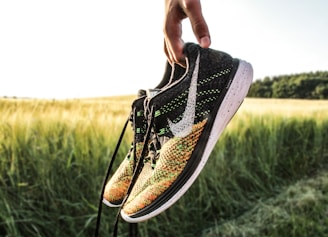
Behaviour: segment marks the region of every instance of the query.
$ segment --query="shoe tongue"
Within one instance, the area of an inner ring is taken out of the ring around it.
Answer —
[[[154,97],[155,96],[160,92],[162,91],[159,89],[148,89],[147,92],[147,97],[150,98]]]
[[[146,91],[142,89],[140,89],[137,94],[137,97],[140,98],[144,96],[146,96]]]

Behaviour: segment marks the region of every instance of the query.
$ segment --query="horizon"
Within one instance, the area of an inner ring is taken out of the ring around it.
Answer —
[[[5,99],[25,99],[30,100],[28,99],[55,100],[73,100],[84,99],[88,100],[97,99],[106,99],[110,97],[118,97],[122,96],[123,97],[136,96],[136,94],[132,93],[128,94],[114,94],[110,95],[100,96],[82,97],[59,98],[48,98],[28,97],[23,97],[12,95],[14,96],[5,96],[7,95],[0,96],[0,98]],[[252,84],[257,81],[260,80],[264,80],[262,79],[268,78],[271,80],[275,77],[294,76],[296,76],[304,74],[313,74],[323,72],[328,72],[328,70],[317,70],[319,71],[300,72],[301,73],[285,74],[269,76],[265,76],[262,78],[254,79],[252,83]],[[278,98],[271,98],[274,99],[280,99]],[[296,98],[289,98],[292,99],[298,99]],[[285,99],[290,99],[288,98],[282,98]],[[301,99],[303,98],[298,98]]]

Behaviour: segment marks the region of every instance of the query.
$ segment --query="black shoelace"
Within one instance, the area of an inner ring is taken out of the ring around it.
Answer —
[[[154,120],[154,112],[153,107],[148,111],[148,104],[145,103],[145,109],[146,107],[145,113],[146,119],[148,116],[148,124],[146,133],[144,139],[144,143],[139,161],[133,163],[137,165],[134,170],[133,176],[124,199],[117,213],[114,225],[113,232],[113,237],[117,237],[118,231],[118,226],[120,218],[120,213],[124,204],[127,200],[132,190],[143,167],[144,163],[144,158],[146,155],[148,147],[147,145],[150,139]],[[106,185],[120,146],[122,141],[128,124],[131,119],[130,116],[125,123],[116,146],[109,165],[104,179],[98,206],[98,212],[95,233],[94,237],[98,237],[99,233],[101,217],[103,202],[103,197]],[[137,223],[129,223],[129,237],[138,237],[138,227]],[[135,140],[133,143],[133,150],[134,154],[133,155],[134,159],[136,159],[135,148]],[[133,120],[136,118],[133,116]],[[135,121],[132,122],[135,124]]]
[[[102,211],[103,201],[103,195],[105,190],[106,184],[113,166],[117,154],[123,138],[128,124],[130,120],[130,116],[126,121],[124,125],[118,141],[113,154],[104,179],[102,187],[101,194],[99,199],[98,210],[96,226],[95,233],[94,237],[98,237],[100,225]]]

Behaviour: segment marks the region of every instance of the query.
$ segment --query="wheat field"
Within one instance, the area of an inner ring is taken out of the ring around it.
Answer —
[[[205,237],[222,236],[280,236],[328,236],[327,202],[328,178],[328,100],[311,100],[261,99],[247,98],[220,138],[207,164],[198,179],[190,189],[176,204],[159,216],[139,225],[139,236],[201,236]],[[24,236],[92,236],[94,231],[100,190],[107,167],[123,125],[128,118],[134,96],[120,96],[116,97],[64,100],[13,99],[0,98],[0,236],[17,237]],[[111,236],[117,209],[104,208],[101,226],[101,236]],[[125,156],[132,140],[132,132],[129,126],[115,162],[115,168]],[[119,226],[119,236],[128,236],[128,224],[121,222]]]

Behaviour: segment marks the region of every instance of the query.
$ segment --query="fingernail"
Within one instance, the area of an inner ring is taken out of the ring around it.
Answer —
[[[203,37],[200,39],[200,46],[203,48],[208,48],[210,46],[211,42],[209,37],[207,36]]]

